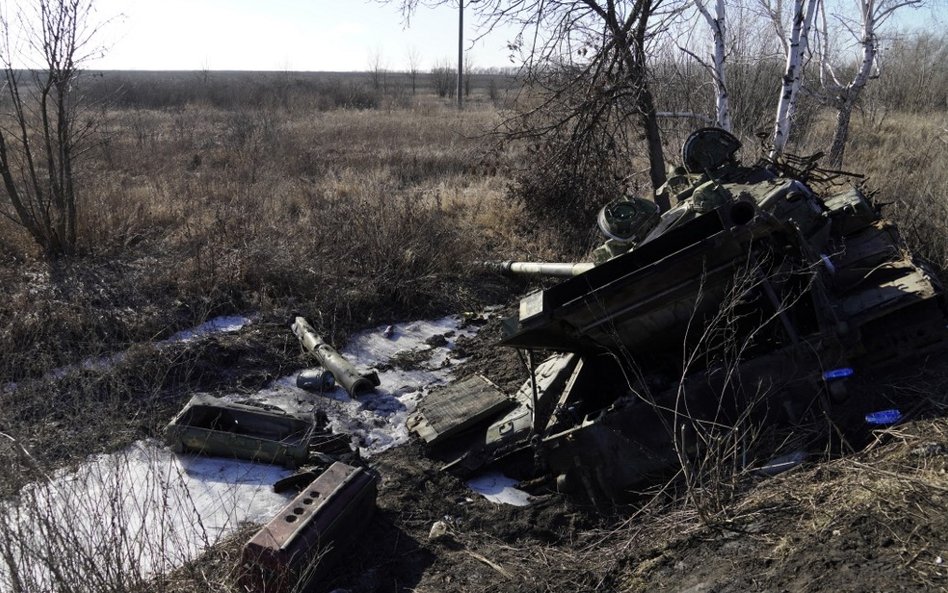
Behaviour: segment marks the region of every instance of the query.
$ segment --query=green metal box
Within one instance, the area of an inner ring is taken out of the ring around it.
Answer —
[[[315,430],[314,422],[280,411],[261,409],[253,406],[224,402],[207,395],[193,396],[189,402],[166,427],[165,440],[175,452],[191,451],[212,456],[231,457],[295,467],[305,463],[309,455],[309,446]]]

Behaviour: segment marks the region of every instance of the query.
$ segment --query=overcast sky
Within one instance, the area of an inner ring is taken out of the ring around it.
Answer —
[[[380,51],[387,69],[406,70],[409,49],[414,47],[421,57],[421,68],[427,70],[439,59],[457,60],[457,10],[450,7],[432,9],[420,8],[406,27],[397,5],[384,5],[364,0],[96,0],[96,7],[101,17],[121,14],[102,37],[108,39],[109,49],[105,58],[89,64],[90,68],[115,69],[174,69],[347,71],[367,69],[372,55]],[[467,43],[473,64],[479,67],[511,66],[505,44],[514,33],[504,30],[474,44]]]

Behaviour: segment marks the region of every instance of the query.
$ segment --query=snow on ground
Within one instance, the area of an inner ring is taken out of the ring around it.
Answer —
[[[530,494],[513,487],[519,482],[496,471],[490,471],[482,474],[466,482],[467,486],[490,501],[499,504],[507,504],[515,506],[528,506],[530,502]]]
[[[170,337],[155,343],[155,346],[160,348],[177,342],[189,342],[210,335],[222,333],[231,333],[239,330],[252,322],[252,317],[236,316],[221,316],[209,320],[195,327],[175,333]],[[77,363],[56,368],[46,373],[45,379],[60,379],[77,370],[105,371],[123,360],[126,356],[125,352],[119,352],[110,355],[89,357]],[[10,382],[0,386],[0,392],[8,393],[17,390],[17,382]]]
[[[27,591],[48,589],[49,575],[58,572],[79,578],[120,574],[116,566],[143,576],[166,572],[182,564],[234,530],[242,522],[267,523],[290,498],[270,491],[273,483],[290,473],[279,467],[226,459],[173,454],[157,441],[140,441],[120,453],[93,456],[73,472],[59,472],[47,481],[25,487],[17,503],[0,507],[0,553],[9,554],[6,562],[0,562],[0,591],[13,590],[11,566]],[[458,317],[398,324],[387,330],[381,327],[356,335],[342,352],[359,370],[377,367],[381,383],[376,392],[351,398],[339,387],[324,396],[296,388],[295,375],[284,377],[253,396],[228,396],[230,400],[249,400],[276,405],[291,413],[309,413],[321,408],[330,419],[333,431],[351,434],[364,455],[370,456],[409,440],[405,421],[427,389],[450,380],[455,359],[450,355],[457,337],[473,335],[477,329],[461,328]],[[239,330],[251,320],[241,317],[217,318],[158,344],[192,340],[211,333]],[[411,352],[418,361],[406,370],[392,361]],[[447,334],[444,340],[429,346],[427,339]]]
[[[208,335],[220,333],[230,333],[238,331],[248,324],[252,323],[252,317],[236,316],[221,316],[209,320],[193,328],[181,331],[158,343],[160,345],[178,342],[188,342]]]
[[[188,455],[176,455],[156,441],[141,441],[118,453],[93,457],[73,472],[61,471],[44,481],[25,487],[16,503],[0,506],[0,549],[10,554],[0,566],[0,591],[14,591],[13,574],[26,591],[48,590],[52,573],[70,575],[70,579],[98,579],[105,575],[124,572],[142,577],[168,571],[186,562],[245,522],[266,523],[291,497],[273,493],[270,486],[290,472],[272,465]]]
[[[378,368],[380,386],[372,393],[361,394],[353,399],[339,386],[327,394],[316,394],[296,387],[296,374],[278,379],[269,387],[251,396],[233,395],[226,398],[231,401],[250,401],[277,406],[291,413],[310,413],[319,408],[328,415],[333,432],[350,434],[365,457],[407,442],[409,437],[405,422],[423,395],[434,386],[448,382],[452,378],[451,369],[458,361],[450,356],[457,337],[473,335],[477,329],[461,328],[458,317],[446,317],[437,320],[403,323],[392,326],[390,331],[380,327],[357,334],[341,352],[360,372],[372,368]],[[400,368],[390,362],[409,352],[423,352],[431,356],[409,369]],[[443,346],[431,346],[425,342],[432,337],[450,334]]]

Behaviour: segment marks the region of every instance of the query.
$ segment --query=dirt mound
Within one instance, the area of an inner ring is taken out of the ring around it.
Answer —
[[[693,515],[678,514],[674,531],[666,529],[673,514],[629,538],[636,543],[618,577],[624,591],[740,592],[749,591],[944,591],[948,585],[948,572],[944,564],[948,556],[948,458],[943,448],[948,432],[948,421],[940,419],[913,423],[882,433],[880,443],[868,451],[761,482],[733,507],[730,517],[716,524],[704,524]]]

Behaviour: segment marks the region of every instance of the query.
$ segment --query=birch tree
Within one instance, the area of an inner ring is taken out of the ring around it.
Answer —
[[[905,8],[922,6],[923,0],[855,0],[850,4],[842,6],[842,12],[829,15],[825,5],[821,11],[821,25],[818,39],[819,45],[820,84],[826,101],[836,109],[836,124],[829,152],[829,164],[835,167],[841,167],[848,136],[852,111],[868,81],[880,75],[878,56],[879,50],[879,29],[896,11]],[[859,63],[852,77],[846,81],[832,62],[835,56],[833,40],[836,36],[836,30],[831,30],[829,24],[831,18],[838,24],[839,28],[855,40],[859,49]],[[858,18],[853,18],[846,10],[847,6],[858,11]]]
[[[559,126],[575,126],[576,121],[594,119],[601,122],[604,114],[618,107],[636,118],[640,134],[644,137],[649,159],[649,179],[656,190],[666,179],[665,162],[655,102],[650,85],[646,48],[653,37],[683,5],[682,0],[481,0],[465,7],[479,20],[479,29],[482,35],[502,24],[519,30],[517,38],[510,43],[511,51],[521,56],[524,78],[538,83],[554,100],[572,93],[565,110],[550,118]],[[457,6],[456,0],[397,0],[409,14],[420,6]],[[669,204],[660,204],[666,210]]]
[[[803,78],[804,59],[807,53],[810,32],[818,5],[820,0],[794,0],[791,30],[786,48],[786,67],[781,86],[781,92],[778,103],[772,142],[773,146],[769,156],[773,159],[782,154],[788,141],[794,114]],[[777,13],[775,25],[780,32],[782,29],[782,18]]]
[[[716,99],[716,125],[728,131],[732,131],[732,126],[726,77],[725,65],[726,57],[726,9],[724,0],[715,0],[715,14],[711,14],[704,0],[695,0],[696,8],[708,25],[711,31],[714,50],[713,51],[712,63],[709,68],[713,79]]]

